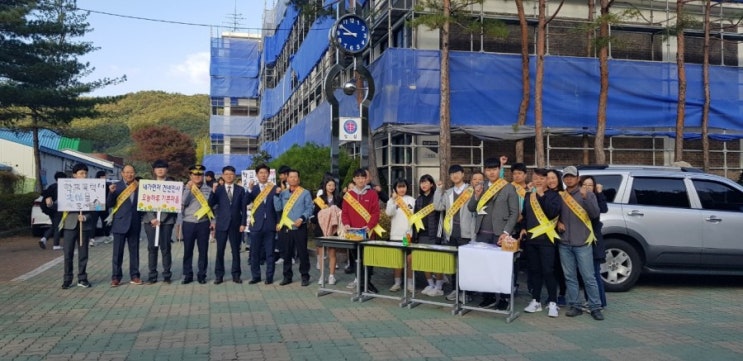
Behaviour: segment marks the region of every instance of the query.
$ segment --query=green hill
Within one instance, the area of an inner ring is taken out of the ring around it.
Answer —
[[[99,117],[78,119],[72,122],[62,133],[68,137],[92,140],[92,152],[106,153],[128,159],[133,145],[130,135],[132,131],[140,127],[154,124],[169,125],[189,135],[199,144],[204,144],[203,140],[207,139],[209,131],[209,119],[210,107],[208,95],[194,95],[190,96],[176,93],[168,93],[160,91],[143,91],[122,96],[110,103],[97,106],[97,110],[101,113]]]

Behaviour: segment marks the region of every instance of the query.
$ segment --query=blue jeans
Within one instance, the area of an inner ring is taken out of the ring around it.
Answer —
[[[559,247],[561,265],[564,273],[567,287],[566,301],[569,306],[574,307],[582,306],[578,299],[579,295],[579,287],[576,269],[579,271],[584,282],[585,291],[588,296],[588,306],[591,311],[596,310],[601,308],[598,288],[594,272],[593,250],[591,245],[575,246],[565,245],[561,243]]]

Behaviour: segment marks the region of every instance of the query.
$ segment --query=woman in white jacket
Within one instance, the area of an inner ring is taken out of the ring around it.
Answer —
[[[414,213],[415,198],[406,194],[410,188],[408,181],[402,178],[398,178],[394,184],[394,192],[387,202],[386,209],[386,214],[391,217],[390,236],[390,241],[394,241],[401,242],[405,236],[409,243],[412,234],[406,213]],[[394,269],[394,283],[390,290],[394,292],[401,290],[401,285],[402,269]],[[408,288],[412,293],[412,272],[408,266]],[[400,207],[405,207],[405,210]]]

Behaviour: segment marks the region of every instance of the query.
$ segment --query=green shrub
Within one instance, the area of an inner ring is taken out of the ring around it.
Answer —
[[[32,192],[33,193],[19,194],[0,194],[0,218],[3,222],[0,222],[0,232],[22,228],[30,228],[30,223],[31,209],[34,201],[40,194]]]
[[[0,194],[10,194],[15,192],[21,189],[25,181],[25,177],[13,173],[9,171],[0,171]]]

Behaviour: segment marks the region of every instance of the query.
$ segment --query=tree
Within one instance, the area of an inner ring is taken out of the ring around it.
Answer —
[[[676,27],[677,51],[676,55],[678,83],[678,94],[675,137],[674,158],[675,162],[683,161],[683,156],[684,126],[686,94],[687,84],[685,68],[685,40],[684,31],[687,25],[685,20],[687,16],[685,15],[684,6],[687,0],[677,0],[676,7],[677,22]]]
[[[600,88],[597,115],[596,133],[594,141],[595,162],[598,164],[606,164],[606,159],[604,144],[607,118],[606,115],[608,102],[609,82],[608,46],[610,42],[609,27],[614,18],[609,10],[615,0],[600,0],[599,34],[598,41],[598,50],[600,70]]]
[[[529,56],[529,42],[528,25],[525,14],[523,0],[515,0],[518,14],[521,36],[521,67],[522,89],[522,98],[520,103],[517,124],[519,126],[526,124],[526,121],[530,98]],[[524,139],[516,140],[515,148],[516,162],[524,162]]]
[[[304,188],[314,190],[318,189],[321,181],[326,172],[330,171],[330,147],[322,147],[313,143],[308,143],[303,146],[295,145],[275,159],[270,162],[270,166],[275,169],[282,165],[289,165],[291,168],[299,170],[301,175],[301,183]],[[347,174],[354,171],[358,167],[358,163],[354,160],[344,151],[340,151],[339,156],[339,177],[342,183]],[[339,185],[340,189],[345,185]]]
[[[536,68],[535,91],[535,137],[536,159],[537,167],[545,167],[545,152],[543,130],[543,103],[542,98],[543,90],[544,68],[544,57],[546,53],[546,27],[559,12],[564,4],[564,0],[561,0],[553,15],[547,20],[546,7],[546,0],[538,0],[538,7],[537,43],[536,50]]]
[[[438,152],[440,164],[439,180],[448,184],[448,170],[451,160],[450,125],[451,121],[450,104],[449,57],[449,40],[451,25],[456,24],[470,33],[481,32],[488,35],[501,37],[506,35],[507,31],[504,24],[499,21],[481,21],[472,18],[469,8],[477,4],[482,4],[484,0],[423,0],[415,5],[416,11],[422,13],[409,22],[413,26],[423,25],[432,30],[439,29],[441,50],[440,57],[440,122]]]
[[[0,124],[12,129],[32,131],[36,174],[41,174],[41,159],[39,149],[38,129],[47,128],[54,129],[69,123],[75,118],[95,115],[95,104],[108,100],[104,98],[85,98],[80,96],[94,90],[121,81],[126,78],[111,79],[107,78],[84,83],[82,79],[94,70],[89,63],[81,63],[77,58],[97,49],[91,43],[72,40],[85,34],[91,29],[86,21],[87,14],[77,10],[75,0],[14,0],[3,2],[0,6],[0,57]],[[42,186],[37,175],[35,189],[40,192]]]
[[[189,166],[195,163],[196,158],[194,142],[189,135],[185,134],[170,126],[155,125],[140,128],[132,133],[132,138],[135,143],[135,149],[130,157],[134,161],[141,161],[150,164],[156,160],[161,159],[166,160],[169,164],[169,174],[177,178],[181,177],[186,178]]]

